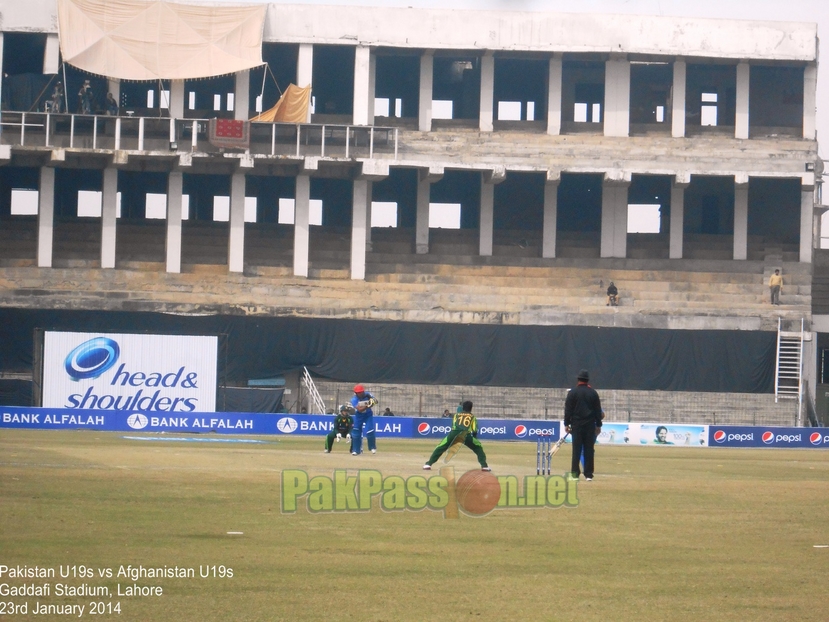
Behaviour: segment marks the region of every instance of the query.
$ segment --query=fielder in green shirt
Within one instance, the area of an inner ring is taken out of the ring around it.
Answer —
[[[339,414],[335,417],[333,426],[326,438],[325,443],[325,452],[330,454],[334,441],[339,442],[344,436],[347,441],[351,442],[351,433],[354,423],[351,413],[353,410],[350,405],[342,404],[339,409]]]
[[[428,461],[423,466],[423,470],[431,470],[431,466],[455,443],[462,443],[476,454],[480,465],[483,471],[490,471],[482,445],[477,438],[477,421],[472,412],[473,403],[465,400],[458,412],[454,415],[450,432],[436,447]]]

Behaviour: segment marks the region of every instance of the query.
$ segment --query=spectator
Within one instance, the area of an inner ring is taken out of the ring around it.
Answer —
[[[106,104],[106,114],[109,116],[117,116],[119,107],[117,102],[112,94],[113,93],[107,93]]]
[[[52,113],[60,113],[63,111],[64,95],[63,85],[61,81],[57,81],[53,90],[49,101],[47,102],[48,106],[48,111]]]
[[[614,283],[611,281],[607,289],[607,302],[606,306],[618,306],[618,290]]]
[[[449,409],[445,409],[442,416],[451,418],[453,416]]]
[[[770,276],[769,283],[771,302],[772,305],[780,305],[779,296],[782,290],[783,282],[783,278],[779,269],[775,269],[774,274]]]
[[[78,109],[81,114],[92,114],[93,109],[94,94],[89,80],[85,80],[81,88],[78,93]]]
[[[382,416],[395,416],[393,412],[389,409],[391,408],[386,407],[383,413],[382,412]]]

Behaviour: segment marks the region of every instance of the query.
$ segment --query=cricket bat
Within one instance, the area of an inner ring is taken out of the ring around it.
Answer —
[[[455,456],[463,445],[464,445],[465,439],[468,433],[468,429],[458,434],[454,441],[447,451],[444,458],[444,462],[447,463]]]
[[[554,456],[558,451],[563,443],[565,442],[567,437],[570,435],[568,431],[562,438],[553,445],[549,452],[550,457]]]

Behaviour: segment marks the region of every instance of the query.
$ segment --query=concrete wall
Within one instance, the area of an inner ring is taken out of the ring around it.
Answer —
[[[817,52],[817,26],[809,23],[748,21],[651,16],[566,14],[507,11],[482,11],[344,6],[326,6],[324,12],[312,5],[279,5],[271,4],[266,19],[264,40],[339,44],[358,43],[368,45],[439,49],[466,49],[632,53],[743,59],[763,59],[815,61]]]
[[[263,33],[266,41],[309,43],[384,45],[407,48],[556,51],[648,54],[745,59],[815,61],[817,54],[817,25],[812,23],[752,21],[651,16],[545,13],[510,11],[483,11],[345,6],[291,5],[270,4]],[[57,32],[57,8],[55,0],[0,0],[2,31]]]
[[[775,403],[773,395],[709,393],[629,391],[604,390],[597,385],[608,422],[649,422],[746,425],[795,425],[797,402],[792,400]],[[378,414],[388,407],[398,416],[439,417],[446,408],[454,412],[460,400],[473,400],[475,414],[482,418],[563,419],[563,406],[567,388],[480,387],[444,385],[384,384],[363,383],[379,401]],[[353,384],[314,380],[328,409],[334,409],[340,404],[351,400]]]

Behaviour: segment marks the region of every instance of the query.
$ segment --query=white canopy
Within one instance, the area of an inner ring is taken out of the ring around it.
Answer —
[[[128,80],[179,80],[203,78],[233,73],[262,65],[261,53],[263,26],[267,5],[245,6],[210,6],[178,4],[161,0],[58,0],[58,14],[60,45],[64,61],[82,70],[107,77]]]

